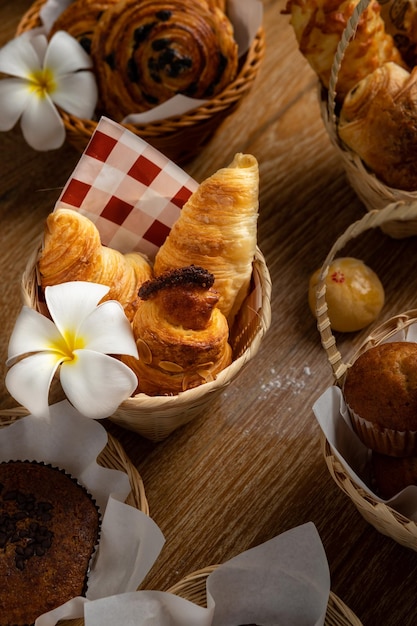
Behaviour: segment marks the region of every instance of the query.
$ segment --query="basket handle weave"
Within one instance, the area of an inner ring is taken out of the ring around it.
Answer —
[[[384,209],[369,211],[360,219],[350,225],[346,230],[336,241],[329,252],[322,266],[316,289],[316,305],[317,327],[320,334],[321,342],[332,370],[336,385],[340,384],[348,367],[337,348],[336,341],[331,329],[326,300],[326,285],[325,281],[331,263],[339,251],[350,241],[367,230],[379,227],[393,220],[400,221],[407,221],[417,218],[417,201],[408,204],[401,201],[387,205]],[[409,318],[408,313],[397,317],[401,323],[406,324]]]
[[[335,137],[337,136],[337,119],[335,111],[336,103],[336,91],[338,76],[343,58],[347,47],[351,41],[355,36],[360,17],[369,5],[370,0],[360,0],[353,12],[347,23],[337,47],[331,70],[328,93],[328,116],[332,132]]]

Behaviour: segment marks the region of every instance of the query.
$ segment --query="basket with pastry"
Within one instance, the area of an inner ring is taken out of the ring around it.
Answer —
[[[412,202],[417,199],[417,146],[416,49],[417,39],[415,7],[413,3],[402,4],[393,0],[382,4],[375,0],[288,0],[285,11],[289,15],[300,50],[318,77],[321,114],[326,130],[342,161],[349,182],[369,212],[397,201]],[[385,223],[381,228],[395,239],[417,234],[417,219],[404,222]]]
[[[316,313],[321,342],[335,382],[315,402],[313,410],[321,429],[322,450],[327,467],[336,484],[351,500],[363,518],[379,531],[404,546],[417,551],[417,378],[417,309],[406,311],[386,320],[373,328],[349,358],[344,358],[337,347],[331,315],[331,302],[327,299],[329,271],[337,255],[352,239],[392,221],[406,222],[417,219],[417,202],[406,204],[398,201],[380,210],[370,211],[347,228],[334,243],[322,265],[316,289]]]
[[[149,169],[145,177],[152,175],[163,194],[170,185],[176,205],[143,185],[138,185],[144,196],[141,201],[132,200],[132,179],[127,176],[126,191],[132,204],[127,214],[125,201],[110,194],[107,203],[103,199],[103,187],[92,188],[87,196],[82,165],[86,162],[87,177],[94,169],[91,160],[101,149],[98,145],[107,132],[121,134],[121,141],[112,144],[114,150],[125,151],[124,140],[133,138],[130,132],[109,120],[102,120],[94,138],[45,223],[42,240],[29,260],[22,281],[24,301],[31,309],[46,313],[45,290],[55,285],[72,281],[88,281],[111,287],[105,298],[119,301],[131,325],[139,356],[121,356],[122,360],[137,376],[137,387],[133,395],[122,402],[111,416],[113,421],[156,442],[202,412],[258,351],[261,341],[270,324],[271,281],[265,260],[257,245],[257,231],[259,180],[258,162],[253,155],[237,153],[231,163],[198,184],[177,168],[183,179],[176,181],[177,193],[172,176],[176,166],[137,137],[133,137],[135,142],[142,142],[147,158],[130,150],[126,153],[136,164],[145,163]],[[135,227],[149,238],[139,237],[137,246],[133,245]],[[81,190],[85,203],[75,198],[77,188]],[[85,208],[98,211],[96,216],[83,214]],[[99,154],[96,167],[106,168]],[[110,220],[110,206],[116,221]],[[122,211],[126,222],[120,224]],[[156,160],[150,163],[152,153]],[[84,178],[83,187],[78,178]]]
[[[264,32],[262,26],[262,9],[258,0],[250,0],[257,10],[250,10],[246,20],[251,23],[242,30],[240,14],[238,20],[232,17],[234,0],[169,0],[148,0],[140,2],[133,0],[74,0],[70,3],[36,0],[21,20],[17,29],[17,36],[43,27],[49,41],[59,31],[64,31],[79,42],[90,57],[99,95],[93,119],[84,119],[62,107],[58,109],[64,124],[68,142],[81,151],[85,148],[102,114],[121,123],[176,162],[181,163],[195,156],[226,117],[232,113],[251,89],[264,55]]]

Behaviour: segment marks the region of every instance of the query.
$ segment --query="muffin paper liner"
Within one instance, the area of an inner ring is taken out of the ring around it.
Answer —
[[[386,503],[401,514],[412,520],[417,521],[417,486],[413,485],[407,487],[391,498],[387,500],[382,499],[370,488],[371,482],[369,457],[370,459],[370,449],[365,446],[354,431],[352,425],[349,410],[345,402],[341,389],[334,384],[324,392],[313,405],[313,411],[321,429],[331,447],[332,452],[342,465],[346,472],[358,486],[362,488],[365,492],[378,501]],[[417,341],[417,324],[412,324],[407,328],[401,330],[389,337],[388,341]]]
[[[67,472],[86,488],[98,505],[102,518],[99,544],[90,569],[87,596],[91,600],[113,594],[136,590],[154,562],[163,546],[164,540],[161,532],[153,520],[137,509],[124,503],[131,489],[127,474],[121,471],[105,468],[97,464],[96,459],[107,443],[107,431],[95,420],[88,420],[77,412],[66,400],[51,406],[51,419],[40,419],[29,415],[0,430],[0,461],[17,460],[31,460],[53,465]],[[52,619],[49,613],[36,619],[36,626],[50,626],[85,602],[84,598],[72,600],[55,610]]]

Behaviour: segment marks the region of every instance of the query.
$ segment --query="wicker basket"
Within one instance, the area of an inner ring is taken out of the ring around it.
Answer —
[[[188,600],[202,607],[206,607],[206,581],[208,577],[218,566],[214,565],[197,571],[187,576],[168,590],[169,592]],[[330,592],[329,599],[325,621],[325,626],[361,626],[361,622],[349,608],[334,593]]]
[[[142,125],[126,124],[126,128],[152,145],[176,163],[183,163],[193,158],[209,140],[216,129],[238,106],[244,96],[248,94],[252,87],[263,58],[265,50],[265,35],[262,26],[258,31],[250,48],[241,60],[237,77],[219,94],[207,103],[185,114]],[[78,118],[61,111],[68,142],[81,152],[85,149],[97,125],[96,121]],[[40,22],[39,11],[46,0],[36,0],[29,10],[25,13],[17,27],[17,35],[39,26]]]
[[[362,13],[367,7],[371,0],[360,0],[344,32],[334,59],[328,91],[319,85],[319,96],[321,115],[328,134],[342,161],[348,181],[368,211],[379,210],[392,203],[402,201],[411,203],[417,201],[417,191],[411,192],[393,188],[386,185],[375,176],[365,165],[358,155],[347,147],[339,138],[337,128],[338,121],[335,112],[335,103],[338,73],[347,46],[355,34],[357,24]],[[404,238],[417,234],[417,218],[401,222],[391,222],[382,225],[382,229],[385,233],[394,238]]]
[[[339,251],[352,239],[369,229],[380,227],[393,220],[403,222],[417,219],[417,203],[412,204],[394,203],[382,209],[370,212],[349,227],[334,244],[323,264],[317,288],[317,299],[316,303],[317,325],[321,338],[321,342],[332,370],[335,384],[341,388],[348,368],[363,351],[384,341],[400,330],[417,321],[417,309],[394,316],[376,328],[362,343],[348,363],[344,362],[342,356],[338,350],[330,325],[325,297],[326,289],[325,278],[331,263]],[[402,545],[417,551],[417,523],[405,517],[386,504],[370,496],[352,479],[332,452],[329,442],[322,435],[322,449],[327,466],[332,477],[341,490],[350,498],[362,516],[380,532],[392,538]]]
[[[233,353],[233,363],[219,373],[215,380],[185,391],[175,396],[148,396],[142,393],[132,397],[123,402],[109,419],[121,426],[137,433],[155,442],[161,441],[178,428],[205,412],[209,413],[211,403],[238,374],[259,349],[261,341],[271,322],[271,281],[266,261],[258,247],[253,264],[252,280],[258,287],[261,295],[259,305],[254,307],[250,294],[243,304],[234,323],[229,340]],[[23,301],[27,306],[39,310],[39,286],[37,270],[37,261],[40,248],[38,246],[29,259],[21,284]]]
[[[131,490],[125,502],[141,511],[146,515],[149,515],[149,509],[144,487],[141,477],[135,466],[131,462],[120,443],[108,432],[108,441],[105,447],[97,458],[97,462],[105,468],[119,470],[128,474]],[[6,427],[28,414],[26,409],[18,407],[19,408],[0,410],[0,428]],[[59,621],[60,626],[84,626],[84,619],[72,619]]]

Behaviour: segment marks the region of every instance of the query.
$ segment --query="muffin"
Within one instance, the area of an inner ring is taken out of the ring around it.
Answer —
[[[385,499],[389,499],[393,497],[406,487],[413,485],[417,485],[417,456],[407,457],[394,457],[372,452],[371,461],[372,476],[376,492],[380,496]]]
[[[391,456],[402,457],[417,455],[417,343],[404,341],[381,343],[367,350],[359,356],[347,371],[343,389],[344,397],[350,413],[353,428],[364,444],[374,451]]]
[[[341,257],[333,260],[329,267],[325,281],[326,291],[326,300],[331,327],[334,331],[345,332],[354,332],[362,329],[374,321],[380,313],[385,301],[384,288],[376,273],[360,260],[352,257]],[[314,316],[316,309],[316,291],[321,269],[319,269],[310,277],[308,299],[310,308]]]
[[[96,505],[89,493],[70,476],[61,470],[42,463],[25,461],[0,462],[0,580],[4,582],[0,587],[0,619],[2,626],[28,626],[33,624],[38,616],[59,606],[74,597],[85,595],[90,560],[98,541],[99,529],[99,513]]]

